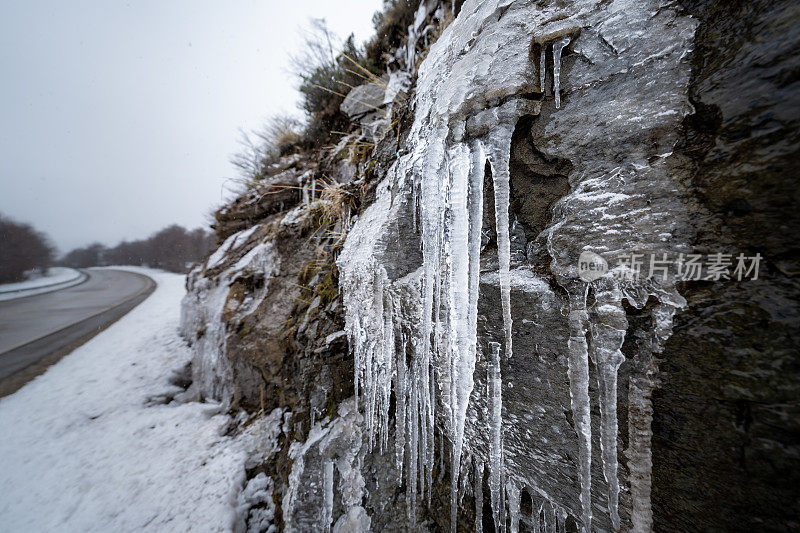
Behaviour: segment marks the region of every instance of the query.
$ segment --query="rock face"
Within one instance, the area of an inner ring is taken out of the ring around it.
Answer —
[[[785,530],[798,526],[799,371],[797,351],[799,321],[796,191],[800,110],[797,49],[800,19],[792,2],[610,1],[569,0],[544,6],[531,1],[467,1],[429,50],[417,73],[412,113],[363,160],[338,149],[330,156],[286,161],[261,188],[238,199],[217,216],[219,236],[227,238],[215,255],[189,276],[183,330],[196,349],[190,395],[218,398],[232,408],[291,410],[282,453],[249,474],[268,473],[280,504],[275,523],[296,531],[341,530],[495,529],[612,531]],[[716,278],[706,264],[700,280],[686,279],[686,258],[728,253],[730,279]],[[587,281],[579,275],[579,259],[594,254],[606,261],[611,271]],[[762,257],[757,280],[734,273],[739,254]],[[423,2],[413,28],[444,12],[433,2]],[[338,176],[321,194],[314,184],[324,176]],[[634,275],[635,257],[642,259],[642,275]]]

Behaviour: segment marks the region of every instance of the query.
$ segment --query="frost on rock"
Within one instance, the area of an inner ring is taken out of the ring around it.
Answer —
[[[288,454],[293,462],[282,504],[284,527],[286,531],[304,531],[369,532],[370,520],[362,504],[365,483],[359,467],[362,447],[361,418],[355,408],[355,402],[351,399],[340,404],[337,418],[332,421],[326,420],[313,425],[305,442],[293,442]],[[342,514],[337,519],[333,514],[335,498],[339,498]]]
[[[277,531],[275,524],[276,505],[273,497],[274,485],[274,480],[261,472],[247,482],[238,497],[237,513],[239,517],[239,529],[251,532],[272,532]],[[283,409],[276,408],[269,415],[256,418],[236,438],[236,446],[243,451],[246,457],[244,468],[248,469],[253,468],[270,460],[279,448],[279,439],[283,430],[282,423],[285,414]]]
[[[259,533],[263,532],[270,533],[277,531],[274,521],[276,507],[272,495],[274,487],[273,480],[266,476],[263,472],[250,479],[239,498],[240,502],[240,507],[246,508],[248,514],[246,518],[247,528],[248,533]]]
[[[214,276],[207,275],[208,270],[220,268],[226,257],[239,254],[246,249],[246,244],[261,226],[255,226],[231,236],[209,258],[205,264],[195,268],[187,275],[187,294],[182,301],[181,316],[181,333],[193,343],[194,356],[192,362],[192,385],[186,394],[187,398],[210,398],[221,400],[227,408],[233,396],[233,371],[230,362],[226,356],[227,334],[227,323],[252,312],[267,292],[270,278],[279,271],[280,265],[270,241],[259,241],[232,265]],[[246,287],[253,285],[245,281],[254,279],[262,280],[255,289],[240,294],[230,290],[240,279]]]

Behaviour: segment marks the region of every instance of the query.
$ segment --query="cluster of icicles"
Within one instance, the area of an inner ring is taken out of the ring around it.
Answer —
[[[395,393],[395,466],[405,478],[409,522],[415,521],[418,499],[431,499],[434,466],[437,410],[443,410],[446,435],[451,444],[451,527],[456,530],[459,488],[466,484],[462,460],[468,403],[474,387],[473,376],[479,351],[477,330],[484,172],[488,162],[493,182],[504,343],[490,343],[487,349],[489,423],[488,482],[495,531],[518,531],[521,484],[505,473],[503,454],[501,354],[512,358],[512,329],[510,292],[509,161],[512,136],[517,118],[502,120],[483,137],[467,139],[462,121],[436,114],[431,95],[420,89],[416,121],[409,135],[414,151],[398,160],[392,170],[399,176],[412,177],[411,196],[415,230],[421,234],[422,253],[421,304],[414,317],[400,307],[409,303],[396,294],[382,265],[372,262],[358,274],[358,279],[341,280],[352,294],[345,294],[348,336],[355,361],[355,393],[365,417],[368,450],[386,451],[389,441],[391,393]],[[587,284],[577,293],[570,292],[569,374],[571,403],[579,443],[580,521],[585,531],[591,531],[591,432],[588,357],[592,357],[599,374],[603,471],[608,487],[608,510],[614,529],[619,529],[617,462],[617,371],[624,358],[620,351],[627,324],[618,287],[599,284],[595,287],[597,319],[589,324],[586,302]],[[547,498],[530,519],[542,531],[563,531],[567,510]],[[483,460],[475,457],[473,478],[476,501],[476,531],[481,531]],[[563,37],[553,43],[555,104],[560,107],[560,58],[571,38]],[[542,45],[540,83],[544,93],[545,49]],[[591,353],[585,336],[590,326],[593,341]],[[644,445],[642,463],[649,461],[649,446]],[[649,481],[643,485],[649,509]]]
[[[473,377],[477,355],[477,322],[484,171],[488,159],[491,165],[494,183],[506,356],[511,356],[511,319],[509,275],[510,251],[508,214],[509,196],[508,160],[512,128],[507,128],[490,143],[478,140],[456,144],[448,149],[445,144],[446,127],[436,131],[442,135],[425,137],[432,143],[420,143],[418,151],[399,163],[406,164],[407,175],[420,176],[413,185],[414,197],[420,200],[413,210],[419,213],[423,257],[422,296],[419,323],[410,328],[399,319],[398,302],[390,289],[385,270],[379,265],[373,265],[372,302],[361,302],[362,313],[348,314],[350,341],[355,360],[355,386],[364,414],[369,451],[377,446],[382,453],[388,444],[390,396],[393,390],[395,398],[395,452],[398,471],[405,472],[409,518],[416,516],[415,506],[419,497],[431,498],[436,411],[444,408],[448,437],[452,445],[451,472],[460,472],[468,403],[474,387]],[[491,403],[492,441],[489,462],[493,508],[498,522],[502,505],[502,473],[500,344],[493,343],[490,383],[493,399]],[[451,499],[453,524],[457,508],[458,474],[452,477]]]

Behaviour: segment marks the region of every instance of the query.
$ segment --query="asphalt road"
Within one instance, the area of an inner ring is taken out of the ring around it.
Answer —
[[[0,302],[0,396],[9,394],[40,373],[61,357],[107,327],[145,299],[155,289],[155,283],[146,276],[119,270],[84,270],[89,277],[81,284],[47,293]]]

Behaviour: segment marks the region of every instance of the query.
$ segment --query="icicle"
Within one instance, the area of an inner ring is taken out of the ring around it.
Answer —
[[[627,459],[632,504],[631,517],[632,526],[631,531],[635,533],[644,533],[652,531],[653,521],[651,505],[652,461],[652,427],[653,409],[651,397],[656,385],[655,376],[658,370],[656,360],[652,353],[660,353],[664,341],[671,335],[673,318],[676,308],[671,305],[659,304],[650,311],[653,323],[651,353],[641,355],[646,358],[642,375],[629,378],[628,415],[629,445],[625,452]],[[675,302],[678,307],[685,306],[685,300],[679,295]]]
[[[629,428],[629,446],[626,452],[630,474],[630,486],[632,501],[631,519],[632,525],[631,531],[637,533],[646,533],[652,531],[652,513],[650,504],[652,463],[651,446],[652,434],[651,425],[653,412],[651,398],[654,387],[653,380],[648,377],[631,377],[629,387],[628,424]]]
[[[304,205],[308,206],[310,203],[308,184],[304,182],[302,186],[302,200]]]
[[[533,533],[543,533],[542,524],[542,509],[543,503],[536,507],[534,502],[533,507],[532,519],[533,525]]]
[[[406,355],[407,351],[407,341],[403,334],[402,348],[397,354],[395,381],[395,397],[396,401],[395,414],[396,431],[395,432],[395,449],[396,467],[398,471],[398,476],[402,478],[403,472],[404,453],[406,437],[406,409],[407,387],[406,383],[407,375]]]
[[[477,458],[475,460],[475,485],[474,489],[475,503],[475,529],[476,533],[482,533],[483,531],[482,515],[483,509],[483,482],[484,462]]]
[[[550,533],[549,524],[549,513],[548,515],[546,504],[549,503],[547,500],[543,500],[541,507],[541,512],[542,518],[541,529],[542,533]]]
[[[495,132],[496,140],[491,152],[492,162],[492,172],[495,202],[495,214],[499,267],[499,277],[501,292],[501,301],[505,334],[505,356],[508,358],[512,357],[512,324],[510,300],[510,245],[509,222],[510,184],[509,159],[511,139],[514,129],[506,126]]]
[[[441,443],[439,455],[439,466],[438,464],[439,474],[436,480],[441,483],[444,479],[445,471],[445,457],[446,453],[444,443],[445,436],[443,430],[440,434],[440,441]]]
[[[408,423],[411,422],[409,446],[409,459],[406,496],[407,498],[409,521],[413,523],[415,519],[415,509],[418,481],[417,471],[419,455],[419,426],[420,416],[419,393],[419,361],[415,361],[413,378],[417,383],[411,385]]]
[[[490,475],[489,484],[493,517],[496,531],[501,531],[501,525],[504,521],[504,503],[502,496],[504,467],[502,457],[502,382],[500,364],[500,343],[491,342],[487,381],[489,385],[489,423],[490,427],[489,456]]]
[[[470,265],[468,196],[470,168],[470,151],[463,145],[459,145],[450,151],[450,161],[451,183],[449,209],[451,218],[449,226],[448,243],[450,251],[449,307],[449,334],[448,344],[452,366],[451,381],[451,393],[453,400],[453,446],[451,476],[451,530],[456,531],[457,500],[456,500],[468,403],[474,386],[473,375],[475,367],[475,336],[470,327],[471,308],[469,269]]]
[[[333,491],[334,485],[333,481],[334,467],[334,463],[332,459],[325,459],[323,466],[323,523],[325,532],[330,532],[333,515],[333,499],[334,495]]]
[[[554,76],[554,87],[555,105],[557,109],[560,108],[561,101],[560,98],[560,80],[561,58],[562,51],[571,41],[571,36],[566,36],[553,43]]]
[[[562,532],[566,532],[566,522],[567,514],[566,510],[558,506],[556,510],[558,515],[556,516],[557,522],[557,529]]]
[[[395,352],[394,319],[394,304],[391,293],[385,288],[384,293],[383,364],[383,373],[381,387],[382,396],[380,401],[382,406],[380,423],[381,431],[381,455],[388,444],[389,412],[390,408],[392,380],[395,369],[395,360],[396,356]],[[385,279],[386,274],[382,268],[382,273]],[[387,279],[384,284],[389,281]]]
[[[431,335],[435,333],[434,325],[438,326],[438,321],[433,320],[434,310],[438,318],[441,264],[444,223],[442,219],[444,210],[441,199],[448,196],[448,180],[441,179],[444,170],[445,153],[444,140],[446,136],[446,128],[441,128],[423,156],[421,209],[422,219],[422,237],[424,270],[421,342],[417,347],[419,352],[417,369],[414,374],[419,378],[416,383],[420,388],[418,411],[422,418],[419,430],[419,467],[422,493],[425,488],[425,481],[430,481],[433,467],[433,435],[435,399],[433,395],[436,390],[431,385]]]
[[[316,182],[315,178],[312,178],[311,183],[311,192],[310,190],[311,196],[311,201],[313,202],[316,198]]]
[[[596,301],[595,308],[597,316],[591,327],[592,337],[591,356],[596,366],[600,393],[601,426],[600,433],[601,455],[604,475],[608,489],[608,507],[612,525],[615,530],[620,530],[620,519],[618,509],[619,483],[618,479],[617,440],[618,425],[617,416],[617,380],[618,370],[625,358],[620,350],[625,338],[627,327],[626,315],[621,302],[622,294],[614,282],[606,279],[596,281],[595,297]]]
[[[568,374],[570,385],[571,408],[578,439],[578,445],[579,479],[581,488],[580,499],[581,503],[583,528],[587,533],[591,531],[592,512],[591,507],[591,426],[589,392],[588,348],[586,338],[586,324],[588,320],[588,315],[586,309],[586,291],[570,291],[569,297],[570,301],[569,323],[570,335],[568,343]]]
[[[542,93],[546,96],[546,43],[541,44],[540,59],[540,89]]]
[[[470,334],[469,345],[473,359],[477,359],[477,323],[480,271],[481,231],[483,220],[483,191],[486,157],[482,143],[476,141],[471,147],[471,158],[469,184],[469,305],[468,330]]]
[[[514,480],[509,479],[506,484],[510,523],[510,533],[518,533],[519,529],[520,511],[520,488]]]

